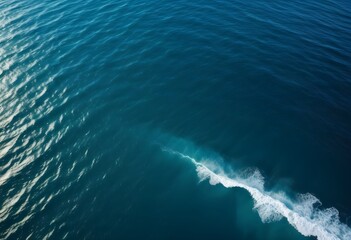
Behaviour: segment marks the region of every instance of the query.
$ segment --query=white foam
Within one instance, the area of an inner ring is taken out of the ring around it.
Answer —
[[[338,212],[335,208],[330,208],[322,210],[316,207],[316,205],[321,205],[320,201],[315,197],[309,193],[305,194],[299,194],[298,201],[293,201],[287,197],[283,193],[278,194],[270,192],[264,190],[264,179],[258,170],[245,171],[245,175],[230,177],[219,166],[212,163],[201,162],[187,155],[168,149],[163,150],[189,160],[195,165],[198,176],[201,181],[208,180],[213,185],[220,184],[227,188],[242,188],[249,192],[254,201],[254,209],[256,209],[263,222],[267,222],[276,221],[284,218],[299,232],[305,236],[314,236],[321,240],[351,240],[351,230],[349,226],[340,222]]]

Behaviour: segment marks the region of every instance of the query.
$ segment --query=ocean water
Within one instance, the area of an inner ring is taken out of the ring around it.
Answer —
[[[0,239],[251,239],[292,239],[351,240],[351,3],[345,0],[242,1],[238,0],[207,1],[102,0],[1,0],[0,8]]]

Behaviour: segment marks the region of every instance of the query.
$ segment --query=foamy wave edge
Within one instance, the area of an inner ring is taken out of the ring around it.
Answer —
[[[211,185],[221,184],[226,188],[239,188],[244,189],[250,194],[254,201],[254,207],[258,212],[263,222],[277,221],[284,217],[298,232],[307,237],[312,236],[317,237],[318,240],[351,240],[351,230],[348,225],[340,222],[338,210],[334,208],[330,208],[322,210],[314,207],[315,203],[320,204],[319,200],[311,194],[300,194],[300,201],[293,202],[284,195],[271,193],[264,190],[263,185],[264,184],[262,175],[257,170],[248,175],[244,178],[238,177],[229,177],[218,165],[210,167],[211,164],[207,165],[189,156],[170,149],[162,149],[165,151],[191,161],[195,166],[200,181],[208,180]],[[283,202],[289,202],[290,208]]]

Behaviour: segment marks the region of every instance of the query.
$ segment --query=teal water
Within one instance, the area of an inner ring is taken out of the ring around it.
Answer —
[[[183,1],[43,0],[0,1],[0,239],[290,239],[351,239],[351,193],[350,189],[351,123],[351,4],[347,1],[255,1]]]

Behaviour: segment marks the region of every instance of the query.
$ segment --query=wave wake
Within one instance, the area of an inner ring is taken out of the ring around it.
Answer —
[[[351,230],[348,225],[340,222],[338,210],[334,208],[322,209],[317,208],[316,205],[321,205],[321,203],[317,198],[310,194],[299,194],[298,201],[293,201],[283,194],[278,194],[264,190],[264,178],[258,170],[246,172],[245,176],[228,176],[221,167],[216,164],[201,161],[201,162],[192,157],[171,149],[164,148],[163,150],[172,154],[178,155],[182,158],[189,160],[195,165],[198,176],[201,181],[208,179],[211,185],[221,184],[226,188],[240,188],[244,189],[250,194],[254,201],[254,206],[263,222],[268,222],[277,221],[284,218],[299,232],[304,236],[308,237],[313,236],[320,240],[351,240]]]

